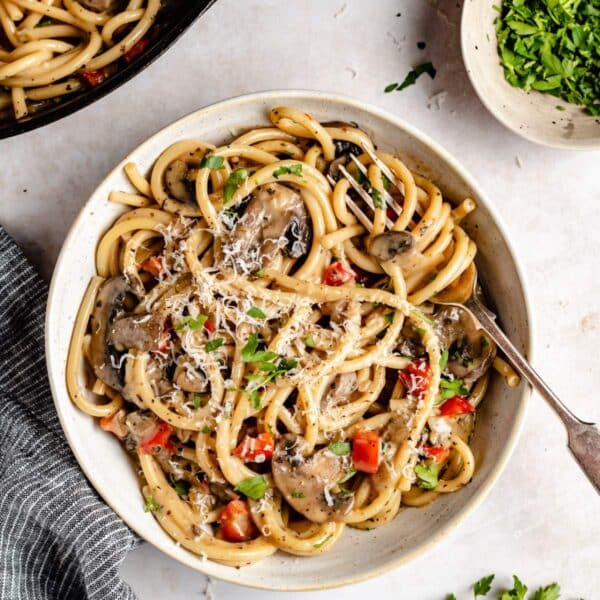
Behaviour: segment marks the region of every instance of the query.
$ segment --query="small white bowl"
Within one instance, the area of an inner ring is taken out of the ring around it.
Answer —
[[[463,60],[470,80],[481,101],[498,120],[514,132],[528,140],[546,146],[564,149],[600,149],[600,118],[585,113],[581,107],[566,102],[551,95],[533,91],[528,92],[512,86],[506,81],[497,50],[497,40],[494,23],[498,13],[493,7],[496,3],[491,0],[464,0],[461,22],[461,44]]]
[[[71,229],[58,260],[49,295],[46,324],[46,352],[51,385],[60,422],[78,462],[99,493],[135,532],[171,557],[203,573],[238,584],[278,590],[313,590],[349,584],[377,575],[410,560],[439,541],[460,523],[485,497],[501,473],[513,449],[524,419],[529,387],[510,388],[498,377],[493,376],[488,394],[479,412],[473,443],[477,464],[476,473],[471,483],[458,493],[444,495],[423,509],[406,509],[390,524],[369,532],[347,528],[343,539],[328,553],[307,559],[279,553],[259,563],[238,570],[197,557],[175,543],[143,508],[143,502],[135,472],[118,440],[102,431],[94,419],[75,408],[68,396],[65,381],[65,365],[73,322],[89,279],[95,274],[94,255],[98,239],[124,209],[106,199],[110,190],[129,189],[122,170],[125,163],[135,161],[144,173],[163,149],[177,140],[196,137],[219,145],[247,127],[266,124],[269,108],[280,104],[302,108],[323,121],[356,121],[386,150],[398,153],[408,164],[434,180],[450,198],[473,197],[479,206],[465,224],[479,247],[478,264],[508,336],[527,354],[530,350],[530,316],[522,276],[497,213],[473,179],[446,151],[398,118],[352,99],[315,92],[288,91],[254,94],[222,102],[191,114],[162,130],[132,152],[105,179],[85,205]]]

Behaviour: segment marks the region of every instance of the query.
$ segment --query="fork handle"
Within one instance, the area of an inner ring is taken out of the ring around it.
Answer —
[[[569,410],[543,380],[495,322],[495,316],[476,300],[472,298],[466,302],[466,306],[490,335],[515,368],[550,405],[562,421],[566,428],[568,436],[568,446],[577,462],[596,490],[600,495],[600,432],[595,424],[582,421]]]

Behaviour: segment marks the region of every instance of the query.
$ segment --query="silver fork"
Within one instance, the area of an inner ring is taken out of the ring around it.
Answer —
[[[475,268],[470,296],[463,304],[433,300],[436,304],[460,306],[468,311],[479,324],[491,337],[516,369],[554,410],[563,423],[567,431],[569,449],[583,471],[600,495],[600,431],[594,423],[586,422],[575,416],[548,386],[509,339],[496,322],[496,315],[482,303],[483,293],[477,281],[477,273]],[[340,165],[340,172],[371,210],[375,208],[373,199],[369,194],[344,167]],[[403,187],[394,174],[368,146],[362,146],[365,152],[387,178],[402,192]],[[367,231],[371,232],[373,227],[372,222],[351,197],[346,195],[347,206]],[[391,195],[385,191],[382,195],[386,206],[391,208],[399,215],[402,209]],[[360,171],[366,176],[366,167],[352,154],[351,159]],[[389,229],[393,223],[390,219],[385,218]],[[335,184],[334,180],[329,176],[330,183]]]

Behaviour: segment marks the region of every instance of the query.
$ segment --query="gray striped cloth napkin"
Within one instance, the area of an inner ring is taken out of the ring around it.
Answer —
[[[44,317],[47,294],[46,286],[7,233],[0,226],[0,599],[5,600],[134,600],[134,592],[119,578],[119,564],[139,541],[113,511],[102,502],[79,468],[61,430],[52,400],[47,378],[44,351]]]

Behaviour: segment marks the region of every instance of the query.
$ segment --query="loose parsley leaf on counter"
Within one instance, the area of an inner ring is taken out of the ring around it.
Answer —
[[[431,62],[423,63],[417,66],[407,74],[404,80],[400,83],[393,83],[388,85],[384,90],[385,93],[389,93],[393,91],[400,91],[411,85],[415,84],[418,78],[422,75],[426,73],[434,80],[437,71]]]
[[[532,600],[558,600],[560,593],[560,587],[557,583],[553,583],[545,587],[541,587],[533,594]]]
[[[491,585],[493,580],[495,576],[492,574],[482,578],[473,584],[473,589],[474,597],[487,595],[491,589]]]
[[[500,595],[500,600],[524,600],[526,594],[528,589],[527,586],[522,583],[516,575],[513,575],[513,589],[503,592],[501,596]]]
[[[550,0],[531,2],[520,0],[503,0],[500,7],[495,7],[500,13],[495,22],[499,56],[506,80],[513,86],[528,91],[532,89],[559,97],[571,103],[585,106],[588,113],[600,116],[600,63],[598,56],[600,45],[600,12],[596,0]]]

